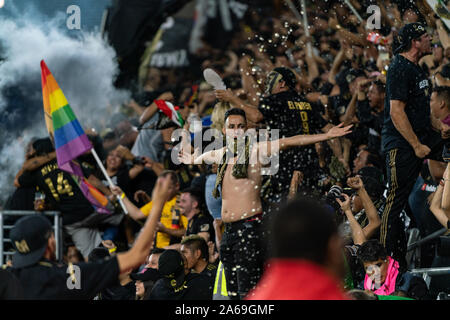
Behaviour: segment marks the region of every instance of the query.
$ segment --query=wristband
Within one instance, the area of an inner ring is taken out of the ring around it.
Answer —
[[[109,252],[110,254],[115,252],[117,249],[117,247],[115,247],[110,249],[109,248]]]
[[[121,193],[120,199],[124,199],[125,195],[125,194],[123,191],[122,194]]]

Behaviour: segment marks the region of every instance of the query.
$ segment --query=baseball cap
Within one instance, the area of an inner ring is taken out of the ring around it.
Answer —
[[[153,268],[148,268],[144,270],[142,271],[144,272],[134,273],[130,274],[130,278],[134,280],[138,280],[143,282],[152,280],[153,281],[157,281],[161,276],[158,270]]]
[[[47,246],[49,235],[52,230],[52,226],[46,217],[36,214],[37,215],[25,216],[18,220],[10,232],[10,236],[13,246],[16,251],[12,257],[13,268],[23,268],[37,263],[43,256]]]
[[[158,262],[158,271],[161,276],[168,281],[169,285],[173,288],[177,288],[181,287],[184,281],[185,276],[184,269],[184,262],[180,252],[176,250],[166,250],[160,255]]]
[[[394,54],[398,54],[399,53],[409,45],[411,41],[418,38],[425,33],[426,33],[426,30],[424,25],[420,23],[415,22],[413,23],[407,24],[403,27],[400,30],[398,35],[395,40],[397,45],[396,49],[394,50]]]

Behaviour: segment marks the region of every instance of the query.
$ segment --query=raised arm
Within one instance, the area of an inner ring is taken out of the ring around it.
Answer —
[[[348,220],[351,229],[353,242],[356,244],[360,245],[367,241],[367,238],[363,230],[360,225],[355,218],[351,210],[350,205],[350,198],[348,195],[344,194],[343,195],[345,199],[344,202],[337,198],[336,200],[339,204],[340,205],[342,210],[346,216]]]
[[[356,113],[357,107],[357,103],[358,101],[362,101],[366,99],[366,95],[364,91],[366,86],[373,80],[369,79],[364,79],[357,82],[357,89],[353,95],[351,100],[346,110],[345,114],[341,117],[340,121],[344,122],[345,126],[353,122],[353,119]]]
[[[194,152],[192,155],[192,148],[189,142],[189,137],[185,136],[187,135],[186,130],[183,130],[181,144],[181,148],[178,154],[178,161],[187,165],[192,164],[204,164],[202,163],[211,164],[215,163],[219,164],[222,159],[223,153],[226,148],[222,148],[217,150],[211,150],[206,152],[202,154],[198,154],[198,149],[194,150]]]
[[[132,219],[137,220],[143,219],[146,217],[139,208],[138,208],[132,203],[121,189],[121,188],[117,186],[113,186],[109,188],[111,188],[111,192],[118,197],[121,197],[123,202],[125,206],[128,211],[129,215]],[[154,205],[155,204],[153,204],[152,209]]]
[[[247,119],[252,122],[257,123],[263,120],[263,116],[256,106],[247,103],[243,101],[236,96],[229,90],[216,90],[215,92],[218,99],[222,101],[228,102],[235,107],[243,109],[245,112]]]
[[[267,150],[268,154],[269,155],[277,153],[281,150],[283,150],[294,147],[308,145],[323,141],[329,140],[338,137],[351,133],[350,127],[351,129],[352,125],[343,127],[343,122],[337,126],[332,127],[328,132],[320,134],[306,135],[298,135],[273,141],[264,142],[258,143],[260,150],[263,148],[262,150]]]
[[[450,37],[443,24],[441,20],[437,18],[436,23],[437,30],[439,37],[439,39],[445,51],[449,46],[450,48]]]
[[[251,72],[250,57],[247,55],[242,56],[239,61],[239,66],[242,84],[244,90],[247,94],[249,104],[254,106],[258,106],[259,100],[259,96],[261,93],[258,89],[257,90],[258,86]]]
[[[347,184],[352,188],[356,189],[358,194],[361,199],[366,215],[368,219],[368,225],[363,228],[363,231],[366,238],[370,238],[374,233],[381,225],[381,220],[374,205],[365,188],[360,176],[356,176],[348,179]]]
[[[141,115],[139,119],[139,123],[142,125],[146,123],[149,119],[153,117],[153,115],[157,112],[158,108],[156,104],[153,101],[144,111]],[[172,93],[170,92],[166,92],[162,94],[155,100],[173,100],[174,98]]]
[[[125,253],[121,253],[117,255],[119,267],[121,273],[137,267],[144,262],[151,248],[153,243],[158,222],[160,219],[164,204],[168,199],[171,192],[170,187],[171,184],[169,176],[165,178],[159,177],[152,193],[153,205],[151,209],[150,215],[140,233],[133,247]]]

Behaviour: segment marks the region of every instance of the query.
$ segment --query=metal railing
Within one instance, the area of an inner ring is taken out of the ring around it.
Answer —
[[[41,212],[37,211],[17,210],[4,210],[0,212],[0,267],[6,262],[5,260],[6,256],[12,256],[14,253],[14,251],[4,251],[4,243],[10,243],[11,241],[7,236],[6,238],[4,230],[11,230],[14,225],[5,225],[5,217],[10,216],[19,216],[19,217],[38,214],[43,215],[50,217],[53,217],[53,227],[56,243],[56,259],[61,262],[63,258],[63,246],[62,225],[62,221],[61,212],[57,211],[45,211]]]
[[[433,268],[429,268],[413,269],[410,272],[415,275],[422,275],[422,276],[428,287],[429,288],[430,287],[431,279],[434,276],[450,275],[450,267],[437,267]]]

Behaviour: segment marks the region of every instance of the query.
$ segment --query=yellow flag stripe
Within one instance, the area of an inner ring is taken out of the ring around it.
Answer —
[[[58,89],[52,92],[49,97],[49,100],[52,114],[59,109],[69,104],[63,93],[61,89],[58,88]]]

